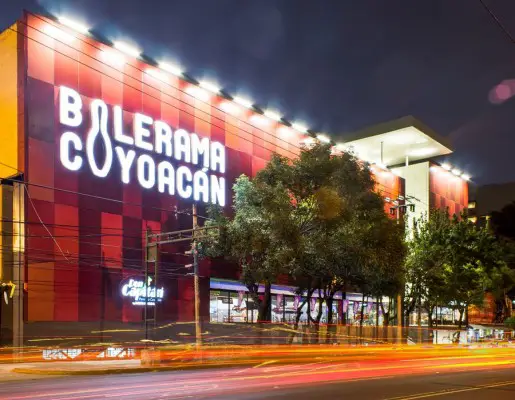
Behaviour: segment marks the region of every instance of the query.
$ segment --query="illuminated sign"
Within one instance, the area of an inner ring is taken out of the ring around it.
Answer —
[[[79,93],[61,85],[59,97],[59,118],[62,125],[71,128],[62,133],[60,140],[60,160],[63,166],[71,171],[78,171],[83,167],[86,161],[95,177],[106,178],[113,170],[113,164],[117,163],[121,172],[120,180],[125,184],[129,184],[131,180],[131,171],[135,170],[138,184],[145,189],[157,189],[160,193],[177,194],[182,198],[225,206],[225,178],[213,173],[224,174],[226,169],[225,160],[225,146],[181,129],[174,130],[165,122],[140,113],[135,113],[132,122],[132,134],[128,134],[125,130],[122,108],[118,106],[109,107],[103,100],[97,99],[92,100],[89,108],[90,128],[84,141],[74,130],[84,124],[83,102]],[[165,159],[156,162],[156,154]],[[96,154],[99,148],[103,149],[102,154]],[[103,146],[98,145],[99,140]]]
[[[122,285],[121,294],[125,297],[133,298],[132,305],[154,305],[158,302],[161,302],[164,296],[164,288],[159,288],[159,289],[152,285],[152,278],[148,277],[147,285],[143,280],[131,279],[126,283]]]

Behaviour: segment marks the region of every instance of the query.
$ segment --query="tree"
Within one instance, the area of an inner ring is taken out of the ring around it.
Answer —
[[[406,271],[405,302],[404,307],[406,321],[411,313],[418,307],[425,308],[429,316],[429,326],[432,326],[432,312],[437,305],[448,303],[448,291],[445,285],[444,276],[445,255],[447,250],[447,238],[450,234],[451,222],[446,211],[434,210],[429,215],[425,215],[414,221],[412,235],[408,243],[408,254],[406,260]]]
[[[269,321],[271,301],[271,285],[281,273],[287,273],[289,264],[294,257],[292,245],[295,241],[296,233],[290,219],[292,205],[287,192],[281,185],[267,186],[257,180],[251,181],[248,177],[241,175],[233,186],[234,196],[233,202],[234,218],[228,218],[223,216],[219,208],[213,207],[208,210],[211,220],[210,224],[217,224],[220,228],[220,235],[211,233],[211,237],[201,243],[201,253],[207,256],[216,257],[222,256],[239,264],[242,270],[241,279],[248,289],[251,297],[258,306],[258,321]],[[259,291],[260,282],[264,285],[264,292],[261,298]]]
[[[388,327],[391,317],[391,312],[393,308],[392,300],[402,289],[405,278],[404,262],[407,250],[405,240],[404,226],[390,219],[383,213],[377,215],[373,225],[366,240],[368,268],[365,269],[362,289],[363,293],[367,293],[376,298],[383,314],[383,324]],[[388,308],[384,308],[383,299],[386,295],[390,300]]]
[[[241,277],[253,298],[259,305],[259,319],[268,320],[271,284],[281,275],[287,275],[292,283],[296,284],[300,295],[306,294],[297,311],[297,325],[303,309],[307,308],[308,323],[319,325],[322,315],[322,302],[328,305],[328,323],[332,322],[332,306],[336,292],[362,284],[365,275],[372,276],[374,268],[379,269],[383,260],[393,263],[398,261],[400,257],[391,255],[402,247],[402,236],[383,212],[383,200],[374,190],[375,183],[367,164],[360,162],[352,153],[332,154],[330,145],[316,145],[302,151],[297,159],[291,160],[275,154],[268,164],[252,180],[242,175],[234,184],[233,217],[223,216],[219,209],[210,211],[212,219],[221,227],[219,237],[205,241],[202,247],[206,255],[222,255],[237,261],[242,269]],[[319,294],[318,310],[313,317],[310,300],[316,290]],[[258,293],[259,283],[264,284],[264,293],[261,299]],[[399,250],[398,254],[402,259],[404,252]],[[387,234],[385,238],[381,238],[381,232]]]
[[[504,249],[495,236],[485,227],[478,227],[470,222],[464,214],[461,218],[453,216],[450,232],[447,241],[447,248],[445,272],[445,279],[450,292],[449,297],[460,311],[459,327],[461,328],[463,317],[467,312],[470,305],[482,306],[486,292],[498,292],[500,285],[504,286],[510,282],[513,286],[514,274],[506,268]]]
[[[418,302],[428,311],[430,326],[432,313],[436,305],[448,305],[459,311],[460,316],[458,323],[460,330],[470,305],[482,305],[486,291],[495,293],[507,285],[513,285],[514,275],[506,266],[503,246],[487,228],[476,226],[467,220],[466,215],[449,217],[446,210],[433,210],[428,217],[423,217],[416,222],[412,238],[409,243],[409,250],[406,263],[407,275],[406,311],[408,316]]]

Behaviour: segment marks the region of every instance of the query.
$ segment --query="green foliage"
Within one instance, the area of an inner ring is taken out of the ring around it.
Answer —
[[[314,290],[319,290],[329,305],[338,290],[359,287],[376,296],[389,295],[398,290],[402,281],[402,269],[405,252],[402,228],[384,214],[382,198],[374,191],[374,180],[367,165],[362,163],[349,153],[333,157],[329,145],[317,145],[307,150],[302,151],[298,159],[292,160],[276,155],[252,180],[245,176],[240,176],[233,187],[234,194],[233,203],[234,215],[230,217],[223,216],[220,209],[210,208],[211,223],[220,227],[220,236],[213,235],[200,246],[203,255],[213,257],[221,256],[236,261],[242,268],[241,278],[260,307],[259,319],[267,319],[269,287],[281,275],[287,275],[298,285],[299,293],[308,290],[308,298]],[[264,301],[257,295],[259,282],[265,285]]]
[[[416,222],[413,237],[410,241],[406,267],[407,272],[406,313],[411,312],[418,301],[431,313],[436,304],[451,305],[460,311],[462,318],[469,305],[482,305],[486,291],[496,294],[508,285],[513,285],[514,274],[507,268],[504,257],[504,248],[497,239],[488,229],[479,227],[469,222],[465,216],[449,218],[446,210],[433,210],[428,217],[423,217]]]

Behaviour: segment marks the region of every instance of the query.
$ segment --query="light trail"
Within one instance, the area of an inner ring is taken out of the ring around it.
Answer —
[[[254,390],[264,390],[276,387],[299,387],[306,385],[344,382],[349,383],[370,379],[381,379],[418,374],[423,375],[442,372],[473,371],[496,368],[515,368],[515,355],[511,349],[489,349],[485,355],[484,350],[444,349],[407,349],[402,355],[395,349],[376,351],[357,349],[346,349],[340,353],[354,361],[336,363],[328,359],[314,362],[312,356],[303,360],[311,360],[307,364],[269,365],[281,362],[280,358],[270,359],[266,361],[256,362],[254,366],[243,370],[232,369],[197,371],[191,375],[179,370],[173,375],[154,375],[157,380],[159,376],[174,380],[130,384],[67,390],[55,390],[19,395],[0,395],[0,399],[24,400],[29,399],[44,400],[49,399],[74,400],[104,397],[108,398],[156,396],[161,395],[167,398],[174,398],[186,394],[190,396],[232,394]],[[305,349],[307,354],[312,354],[312,349]],[[410,357],[408,363],[405,359],[406,352]],[[407,396],[405,400],[420,398]],[[442,357],[442,352],[448,352],[448,356]],[[285,349],[281,349],[281,353],[288,353]],[[338,354],[333,354],[333,358],[338,358]]]

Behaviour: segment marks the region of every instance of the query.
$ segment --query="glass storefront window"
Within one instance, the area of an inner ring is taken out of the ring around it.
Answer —
[[[226,322],[247,323],[253,323],[257,322],[258,316],[258,306],[247,292],[226,291],[222,290],[210,290],[210,322],[215,322],[222,323]],[[287,323],[291,324],[295,323],[297,312],[297,308],[305,299],[299,297],[286,295],[278,294],[272,294],[271,301],[271,312],[272,322],[277,323]],[[341,300],[334,300],[333,305],[333,324],[339,323],[341,319],[338,310]],[[324,324],[327,323],[328,311],[326,303],[322,302],[322,316],[320,322]],[[305,303],[300,316],[299,323],[307,323],[307,303]],[[313,302],[314,307],[311,311],[312,318],[315,319],[318,313],[319,303],[318,299]],[[348,321],[352,320],[352,302],[347,315]]]
[[[283,295],[281,294],[273,294],[272,297],[272,303],[271,307],[272,311],[272,322],[284,322],[285,318],[284,302],[285,300]]]
[[[230,295],[231,300],[230,315],[230,322],[247,322],[247,294],[243,292],[231,292]]]
[[[284,296],[284,322],[289,323],[293,323],[295,322],[297,310],[295,306],[295,297],[293,296]]]
[[[251,298],[251,296],[247,296],[248,299],[247,304],[247,318],[248,322],[251,322],[256,323],[258,319],[258,306]]]
[[[210,296],[210,322],[229,322],[230,318],[230,303],[231,299],[228,291],[211,291]]]

